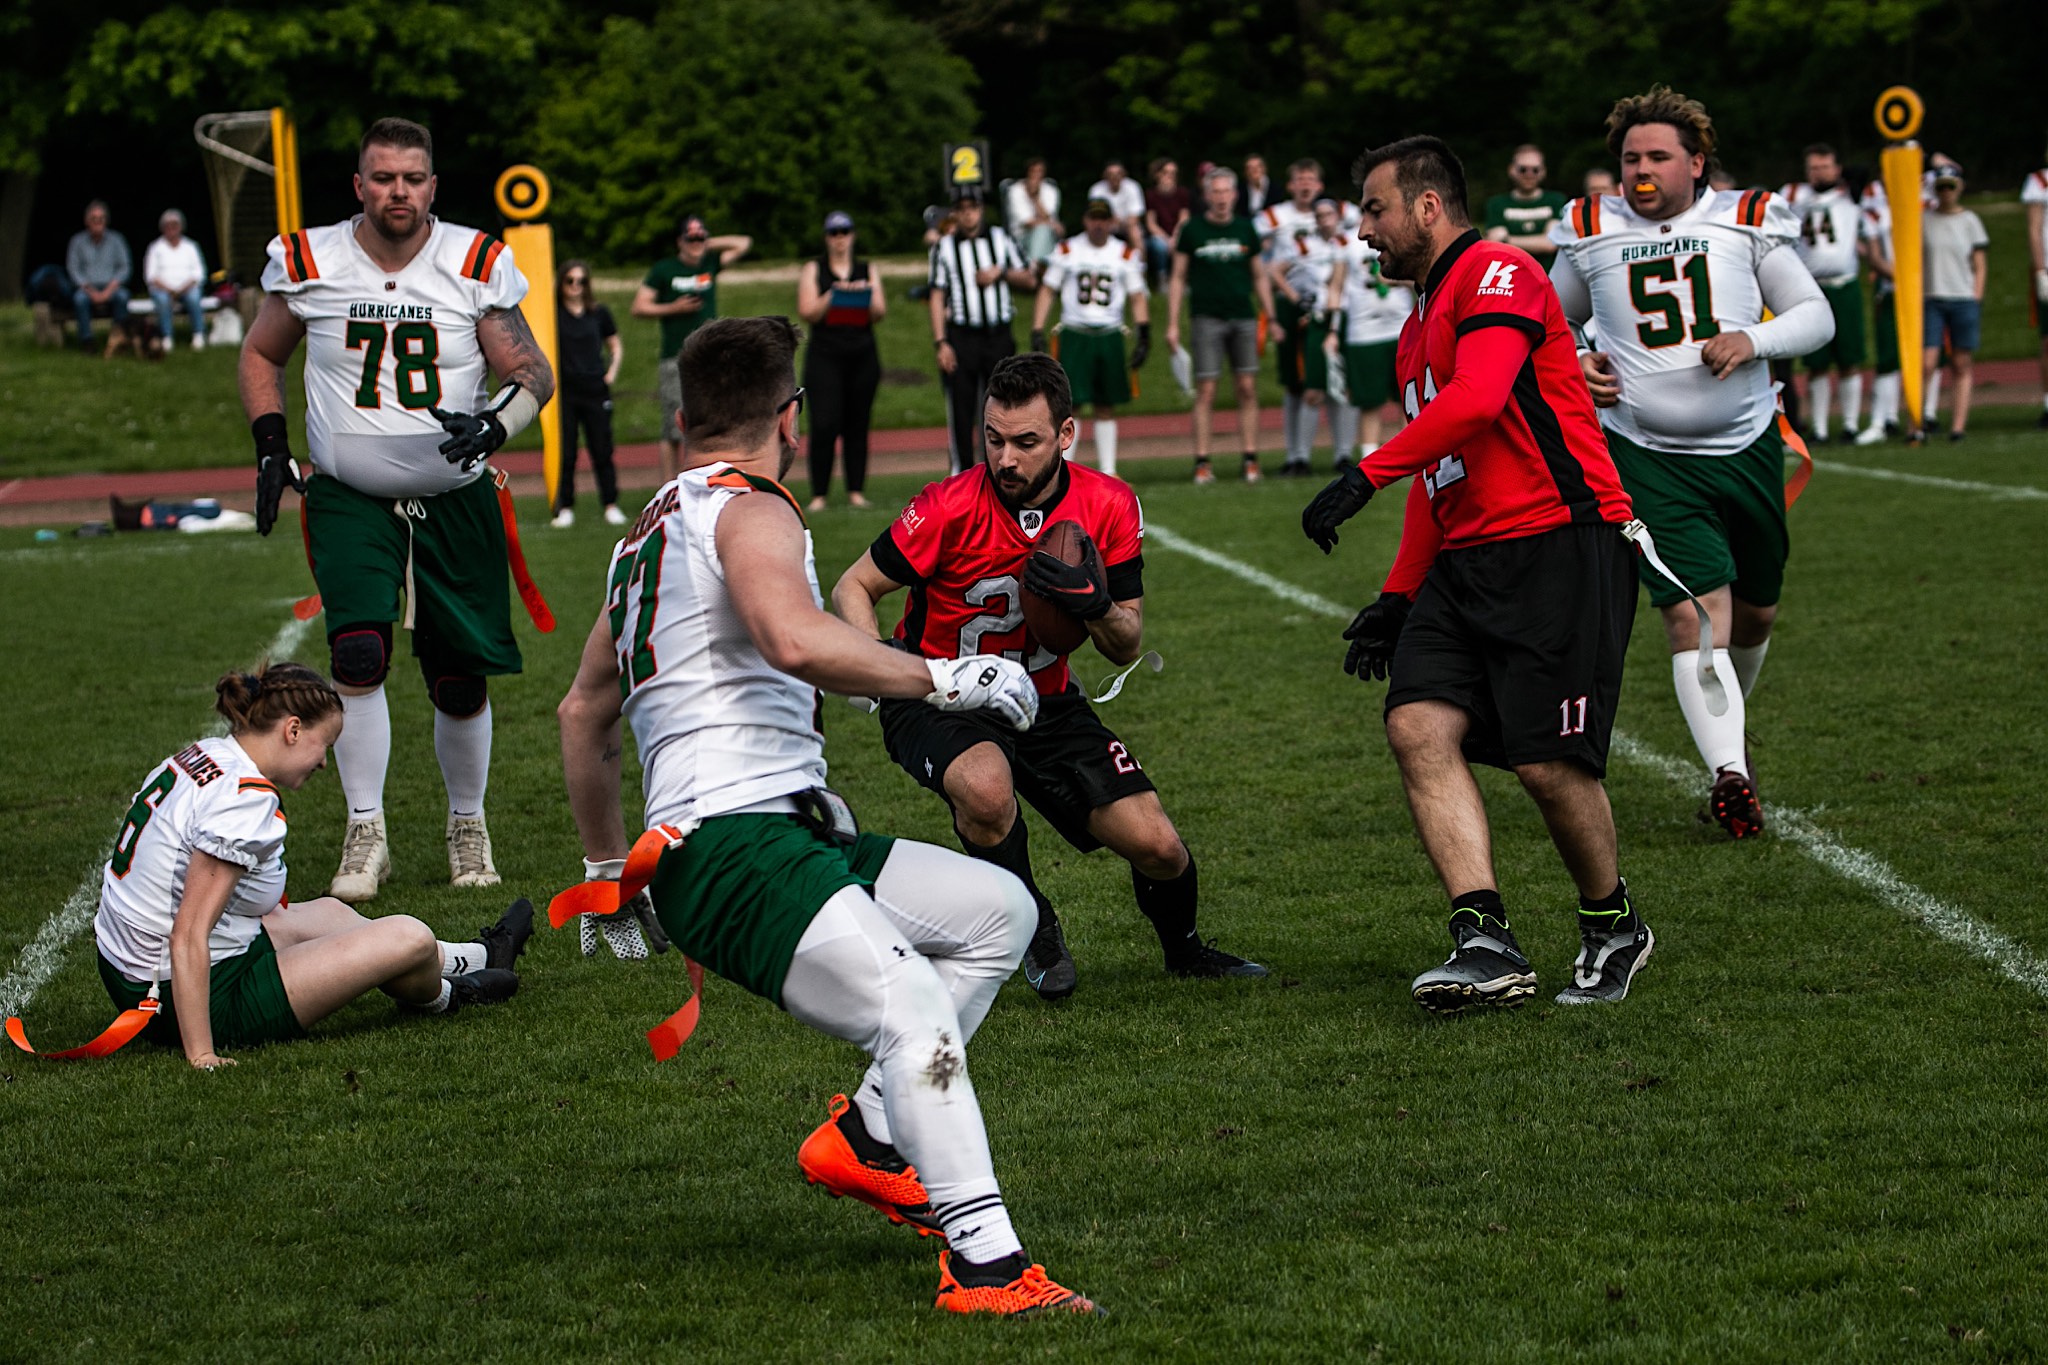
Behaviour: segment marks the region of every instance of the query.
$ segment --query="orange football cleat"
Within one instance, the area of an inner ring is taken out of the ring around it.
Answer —
[[[854,1150],[839,1123],[850,1107],[847,1095],[834,1095],[825,1121],[801,1145],[797,1161],[808,1182],[822,1187],[834,1197],[851,1197],[882,1211],[892,1222],[911,1226],[922,1236],[943,1236],[943,1229],[930,1207],[929,1196],[914,1168],[906,1163],[881,1163],[863,1160]]]
[[[963,1286],[952,1272],[950,1251],[941,1253],[941,1282],[935,1307],[957,1313],[989,1313],[1013,1316],[1023,1316],[1046,1310],[1094,1314],[1102,1312],[1093,1301],[1051,1281],[1040,1264],[1031,1264],[1015,1279],[1004,1285]]]

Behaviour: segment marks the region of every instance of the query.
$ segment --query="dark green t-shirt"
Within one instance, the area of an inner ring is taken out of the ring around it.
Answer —
[[[660,319],[660,359],[677,356],[690,333],[717,316],[716,278],[721,268],[721,254],[708,248],[696,265],[687,265],[674,255],[658,262],[650,270],[642,283],[654,289],[656,303],[666,304],[691,293],[703,296],[703,307],[696,312],[671,315]]]
[[[1260,254],[1261,242],[1250,218],[1234,217],[1226,224],[1213,223],[1205,216],[1190,216],[1181,226],[1174,250],[1190,256],[1187,272],[1191,316],[1227,319],[1248,319],[1257,316],[1250,262]]]
[[[1506,228],[1511,236],[1533,236],[1546,237],[1552,224],[1560,218],[1569,201],[1566,196],[1558,192],[1545,190],[1532,199],[1518,199],[1511,193],[1503,193],[1490,197],[1485,205],[1484,228]]]

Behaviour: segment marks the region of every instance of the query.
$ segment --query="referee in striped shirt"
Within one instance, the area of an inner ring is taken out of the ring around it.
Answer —
[[[931,250],[929,309],[935,349],[947,400],[951,467],[954,473],[981,459],[982,411],[989,377],[997,362],[1015,353],[1011,288],[1034,290],[1038,283],[1009,234],[1000,226],[983,226],[982,192],[978,187],[965,187],[957,195],[954,232],[940,238]]]

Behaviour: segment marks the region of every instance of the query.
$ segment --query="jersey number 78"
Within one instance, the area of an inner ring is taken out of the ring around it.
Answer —
[[[379,386],[383,357],[388,344],[394,355],[394,382],[398,404],[405,409],[425,409],[439,404],[443,393],[438,368],[438,334],[432,322],[401,322],[388,328],[384,323],[357,320],[348,322],[345,333],[345,348],[364,351],[364,364],[354,403],[359,408],[376,409],[382,407]]]

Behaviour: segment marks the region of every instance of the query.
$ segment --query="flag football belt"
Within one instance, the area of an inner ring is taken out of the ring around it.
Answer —
[[[520,598],[535,627],[542,633],[551,633],[556,627],[555,617],[529,571],[519,535],[515,508],[508,487],[509,477],[503,470],[487,466],[487,473],[494,481],[506,542],[507,561]],[[323,605],[318,591],[294,603],[293,614],[297,620],[307,621],[320,614]],[[299,511],[302,535],[309,571],[313,569],[307,503],[302,495]],[[411,601],[409,594],[407,610],[410,619]]]
[[[670,851],[681,847],[695,827],[694,821],[686,827],[659,825],[643,833],[633,845],[619,879],[586,881],[554,896],[547,911],[551,926],[558,929],[580,916],[612,916],[629,904],[652,882],[662,858]],[[680,1009],[646,1033],[657,1060],[665,1061],[675,1055],[693,1032],[700,1019],[704,968],[686,955],[684,960],[693,995]]]
[[[1696,670],[1698,681],[1710,714],[1718,717],[1726,714],[1729,706],[1727,692],[1712,663],[1714,651],[1713,629],[1709,615],[1703,605],[1687,586],[1668,568],[1657,553],[1650,530],[1641,519],[1633,519],[1619,527],[1623,537],[1634,545],[1654,571],[1684,594],[1695,610],[1699,633]]]
[[[9,1017],[5,1023],[5,1033],[20,1050],[50,1060],[70,1060],[95,1059],[111,1055],[139,1035],[162,1009],[158,985],[153,982],[147,996],[134,1007],[124,1011],[96,1038],[82,1046],[55,1053],[38,1053],[26,1038],[24,1026],[18,1017]]]

